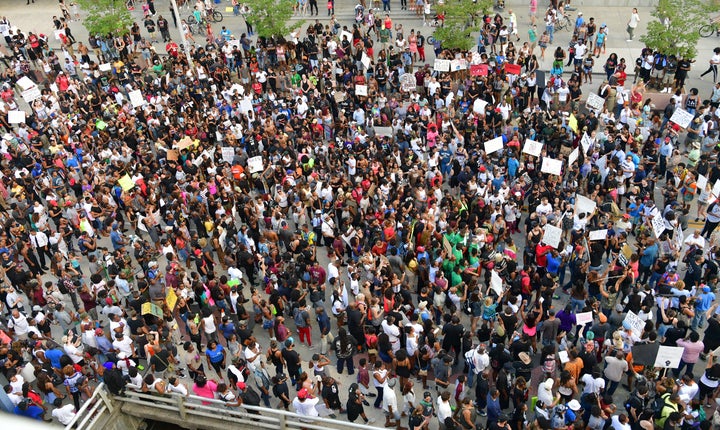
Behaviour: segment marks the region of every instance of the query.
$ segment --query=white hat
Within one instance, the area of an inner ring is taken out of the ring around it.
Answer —
[[[574,399],[571,400],[571,401],[567,403],[567,406],[573,411],[577,411],[581,409],[581,406],[578,400]]]

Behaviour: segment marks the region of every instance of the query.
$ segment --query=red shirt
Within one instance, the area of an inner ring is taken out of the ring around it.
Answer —
[[[547,259],[546,255],[553,247],[549,245],[544,245],[538,244],[536,247],[536,264],[540,267],[547,267]]]

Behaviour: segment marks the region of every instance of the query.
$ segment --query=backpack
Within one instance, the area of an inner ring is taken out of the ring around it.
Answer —
[[[294,321],[296,325],[296,327],[305,327],[306,325],[306,321],[307,313],[306,311],[302,311],[298,309],[298,310],[295,311],[294,316]]]
[[[662,397],[657,397],[653,400],[652,404],[653,416],[655,420],[662,419],[662,412],[664,408],[668,405],[667,400],[671,394],[667,393],[660,396]]]
[[[249,386],[246,386],[246,388],[243,392],[241,396],[243,403],[248,405],[255,406],[260,406],[260,397],[258,393]]]

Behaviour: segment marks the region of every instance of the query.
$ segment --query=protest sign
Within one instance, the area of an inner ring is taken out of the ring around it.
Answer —
[[[502,281],[503,283],[502,279],[496,270],[491,270],[491,276],[490,287],[498,296],[502,296],[503,294]]]
[[[485,64],[474,64],[470,66],[470,74],[473,76],[487,76],[488,74],[488,66]]]
[[[128,93],[129,98],[132,105],[132,106],[136,108],[142,106],[146,103],[145,99],[143,97],[141,90],[135,90]]]
[[[519,64],[515,64],[505,63],[505,64],[504,68],[506,73],[514,75],[519,75],[521,72],[522,68]]]
[[[37,86],[33,86],[33,87],[27,89],[22,92],[22,96],[23,98],[28,104],[39,98],[41,98],[41,91]]]
[[[232,163],[234,159],[235,155],[235,148],[233,147],[222,147],[221,150],[222,157],[224,161],[228,163]]]
[[[626,267],[629,262],[631,257],[633,253],[632,249],[627,243],[625,244],[624,244],[619,255],[618,256],[618,262],[621,266]]]
[[[262,156],[257,156],[249,158],[248,158],[247,162],[250,173],[256,173],[262,171],[264,167],[263,168],[263,163]]]
[[[355,94],[358,96],[367,96],[368,94],[368,89],[367,85],[356,85],[355,88]]]
[[[586,103],[587,106],[597,111],[602,111],[605,103],[605,101],[603,98],[596,94],[591,92],[588,96]]]
[[[473,112],[479,114],[484,114],[485,112],[486,107],[488,103],[484,100],[480,98],[478,98],[474,101],[473,106]]]
[[[446,72],[450,71],[451,61],[449,60],[439,59],[435,59],[434,64],[434,70],[440,72]]]
[[[393,128],[391,127],[381,127],[375,126],[374,129],[376,136],[383,137],[392,137],[394,133],[393,132]]]
[[[171,149],[166,152],[166,159],[170,161],[174,161],[178,160],[179,156],[178,151],[173,149]]]
[[[178,149],[181,150],[185,149],[192,145],[192,140],[189,136],[185,136],[177,143]]]
[[[678,125],[683,128],[687,128],[690,124],[694,118],[694,115],[681,108],[676,108],[673,114],[670,119],[670,121]]]
[[[168,287],[168,289],[165,300],[168,307],[171,311],[174,309],[176,304],[178,300],[178,298],[173,288]]]
[[[639,337],[641,336],[645,326],[645,321],[640,318],[634,313],[632,311],[628,311],[622,325],[626,323],[629,325],[635,335]]]
[[[591,311],[589,312],[576,313],[576,324],[579,325],[584,325],[590,323],[592,323],[593,319],[593,314]]]
[[[579,194],[576,194],[575,201],[575,209],[577,214],[584,213],[589,213],[591,214],[595,212],[597,205],[595,201],[588,198]]]
[[[411,73],[406,73],[401,75],[399,79],[400,81],[400,85],[401,91],[406,92],[411,92],[416,90],[417,86],[417,81],[415,76]]]
[[[135,185],[130,176],[126,173],[125,175],[118,179],[118,183],[124,191],[128,191],[134,187]]]
[[[543,146],[543,144],[534,140],[527,139],[524,145],[522,152],[536,157],[540,156]]]
[[[18,85],[21,89],[23,91],[30,89],[33,87],[37,87],[35,83],[29,78],[26,76],[24,76],[17,80],[16,85]]]
[[[576,162],[579,157],[579,147],[577,147],[569,154],[568,161],[568,165],[571,166]]]
[[[670,368],[674,369],[679,367],[682,356],[684,351],[684,347],[678,347],[666,346],[660,345],[655,359],[654,367],[659,368]]]
[[[503,141],[502,137],[498,137],[496,138],[495,138],[485,142],[484,145],[485,151],[487,154],[491,154],[502,149],[503,147]]]
[[[163,312],[161,308],[155,304],[150,302],[147,302],[142,304],[141,309],[141,314],[144,315],[150,314],[158,318],[162,318],[163,316]]]
[[[546,157],[543,158],[541,170],[544,173],[552,174],[560,176],[562,172],[562,167],[563,163],[562,160],[553,159],[553,158]]]
[[[546,224],[544,228],[544,233],[542,241],[548,245],[552,246],[553,248],[557,249],[560,243],[562,234],[562,230],[561,229],[550,224]]]
[[[655,236],[659,239],[661,234],[665,231],[666,227],[665,228],[665,223],[663,217],[658,213],[652,218],[651,223]]]
[[[583,148],[583,152],[586,156],[588,153],[588,151],[594,143],[592,138],[586,133],[584,133],[582,138],[581,140],[581,144]]]
[[[595,230],[590,232],[589,235],[589,239],[590,241],[603,240],[607,238],[608,229],[603,229],[601,230]]]
[[[707,185],[708,181],[707,177],[701,174],[699,174],[697,179],[696,182],[696,189],[698,194],[702,193],[705,189]]]
[[[25,121],[25,112],[21,110],[10,110],[12,111],[8,111],[8,123],[11,124],[17,124],[24,123]]]

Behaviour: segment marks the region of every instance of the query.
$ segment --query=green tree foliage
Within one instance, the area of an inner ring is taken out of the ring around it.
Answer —
[[[442,42],[442,48],[468,50],[476,46],[476,35],[481,29],[483,14],[492,10],[493,0],[478,0],[476,3],[471,0],[446,0],[445,4],[436,7],[436,13],[445,12],[445,23],[443,27],[436,28],[433,36]]]
[[[83,21],[83,24],[91,34],[123,33],[128,31],[134,21],[130,11],[128,11],[125,4],[125,0],[76,0],[81,9],[85,11],[87,15]]]
[[[250,10],[246,16],[247,21],[251,23],[256,34],[261,37],[279,36],[286,37],[294,30],[302,25],[303,21],[292,21],[293,7],[296,3],[294,0],[246,0],[245,3]]]
[[[648,23],[647,33],[639,39],[650,48],[669,55],[673,54],[677,56],[681,55],[687,58],[694,58],[698,52],[696,48],[699,37],[698,28],[709,21],[710,16],[720,10],[720,2],[704,0],[660,0],[652,15],[655,19]]]

